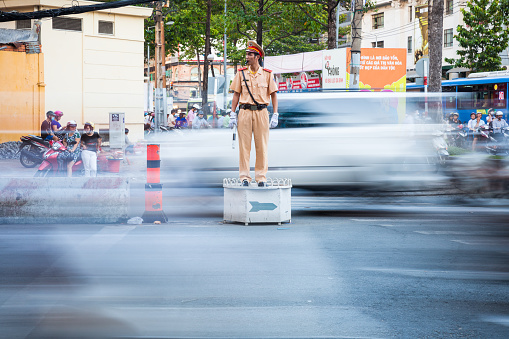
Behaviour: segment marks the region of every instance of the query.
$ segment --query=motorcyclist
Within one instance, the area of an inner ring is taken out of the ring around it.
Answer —
[[[473,136],[472,150],[475,151],[476,144],[479,136],[480,134],[479,129],[484,127],[485,126],[485,122],[481,119],[482,117],[482,113],[478,112],[477,114],[473,113],[471,113],[471,119],[468,123],[468,127],[471,132]]]
[[[456,112],[454,112],[450,115],[452,115],[452,120],[451,118],[450,124],[454,126],[455,125],[461,125],[462,123],[459,119],[459,114]]]
[[[48,111],[46,114],[46,119],[42,122],[41,127],[41,138],[44,140],[52,140],[54,136],[54,134],[51,127],[52,122],[55,118],[56,114],[52,111]]]
[[[194,104],[187,114],[187,120],[189,129],[190,128],[192,128],[193,123],[196,116],[197,111],[201,109],[201,108],[198,104]]]
[[[68,129],[65,134],[63,138],[63,144],[68,149],[64,152],[61,152],[58,157],[59,164],[59,168],[62,169],[63,161],[68,161],[67,166],[67,176],[72,178],[72,167],[81,155],[80,140],[81,142],[81,134],[77,130],[77,125],[76,121],[72,120],[67,123]]]
[[[192,127],[192,129],[201,129],[210,128],[210,126],[206,119],[205,120],[203,111],[199,111],[198,114],[197,118],[195,118]]]
[[[493,135],[493,136],[496,140],[500,142],[503,138],[503,128],[505,128],[509,127],[505,119],[503,119],[503,112],[499,111],[497,111],[495,115],[496,119],[492,121]]]
[[[63,115],[63,112],[59,111],[55,111],[55,118],[56,119],[52,120],[51,125],[52,131],[54,132],[62,130],[62,127],[59,121],[60,121]]]

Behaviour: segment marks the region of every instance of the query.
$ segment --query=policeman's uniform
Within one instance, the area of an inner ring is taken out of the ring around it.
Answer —
[[[277,86],[270,70],[259,67],[257,72],[253,72],[250,67],[244,67],[239,69],[231,84],[230,89],[237,93],[240,93],[239,102],[240,109],[237,122],[239,145],[239,175],[241,181],[246,180],[251,181],[249,164],[250,160],[251,142],[253,134],[254,136],[256,154],[255,171],[255,178],[256,182],[266,182],[266,176],[268,169],[268,150],[267,152],[269,133],[269,116],[267,108],[270,102],[271,94],[277,91]],[[253,41],[249,41],[247,51],[258,53],[262,59],[264,55],[263,49]],[[252,99],[246,86],[246,82],[253,97]],[[254,101],[258,102],[257,106]],[[245,81],[242,73],[244,73]]]

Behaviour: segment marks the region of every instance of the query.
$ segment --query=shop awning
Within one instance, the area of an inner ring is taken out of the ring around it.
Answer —
[[[287,73],[296,73],[306,71],[311,71],[322,70],[322,51],[317,51],[313,52],[308,52],[289,55],[273,56],[269,56],[265,57],[264,62],[264,67],[271,70],[276,74]]]
[[[465,72],[472,71],[468,68],[460,67],[456,68],[453,68],[447,71],[446,74],[452,73],[456,73]]]
[[[419,78],[420,77],[416,71],[408,71],[406,74],[406,78],[409,79]]]

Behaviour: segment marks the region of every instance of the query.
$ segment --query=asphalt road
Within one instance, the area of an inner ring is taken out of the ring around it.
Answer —
[[[137,338],[296,338],[507,338],[509,334],[509,235],[507,219],[508,206],[504,201],[470,201],[466,206],[449,197],[388,197],[375,199],[301,196],[293,199],[293,219],[291,224],[250,226],[223,224],[220,212],[221,196],[205,192],[187,198],[175,191],[164,200],[171,222],[163,225],[0,225],[0,338],[97,338],[104,337]],[[201,213],[189,215],[183,207],[202,208]]]

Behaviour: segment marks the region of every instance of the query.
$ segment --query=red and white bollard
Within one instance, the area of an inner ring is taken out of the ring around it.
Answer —
[[[145,223],[153,223],[157,221],[165,224],[168,220],[163,210],[162,203],[162,185],[160,182],[160,144],[147,144],[147,182],[145,185],[145,211],[142,218]]]

